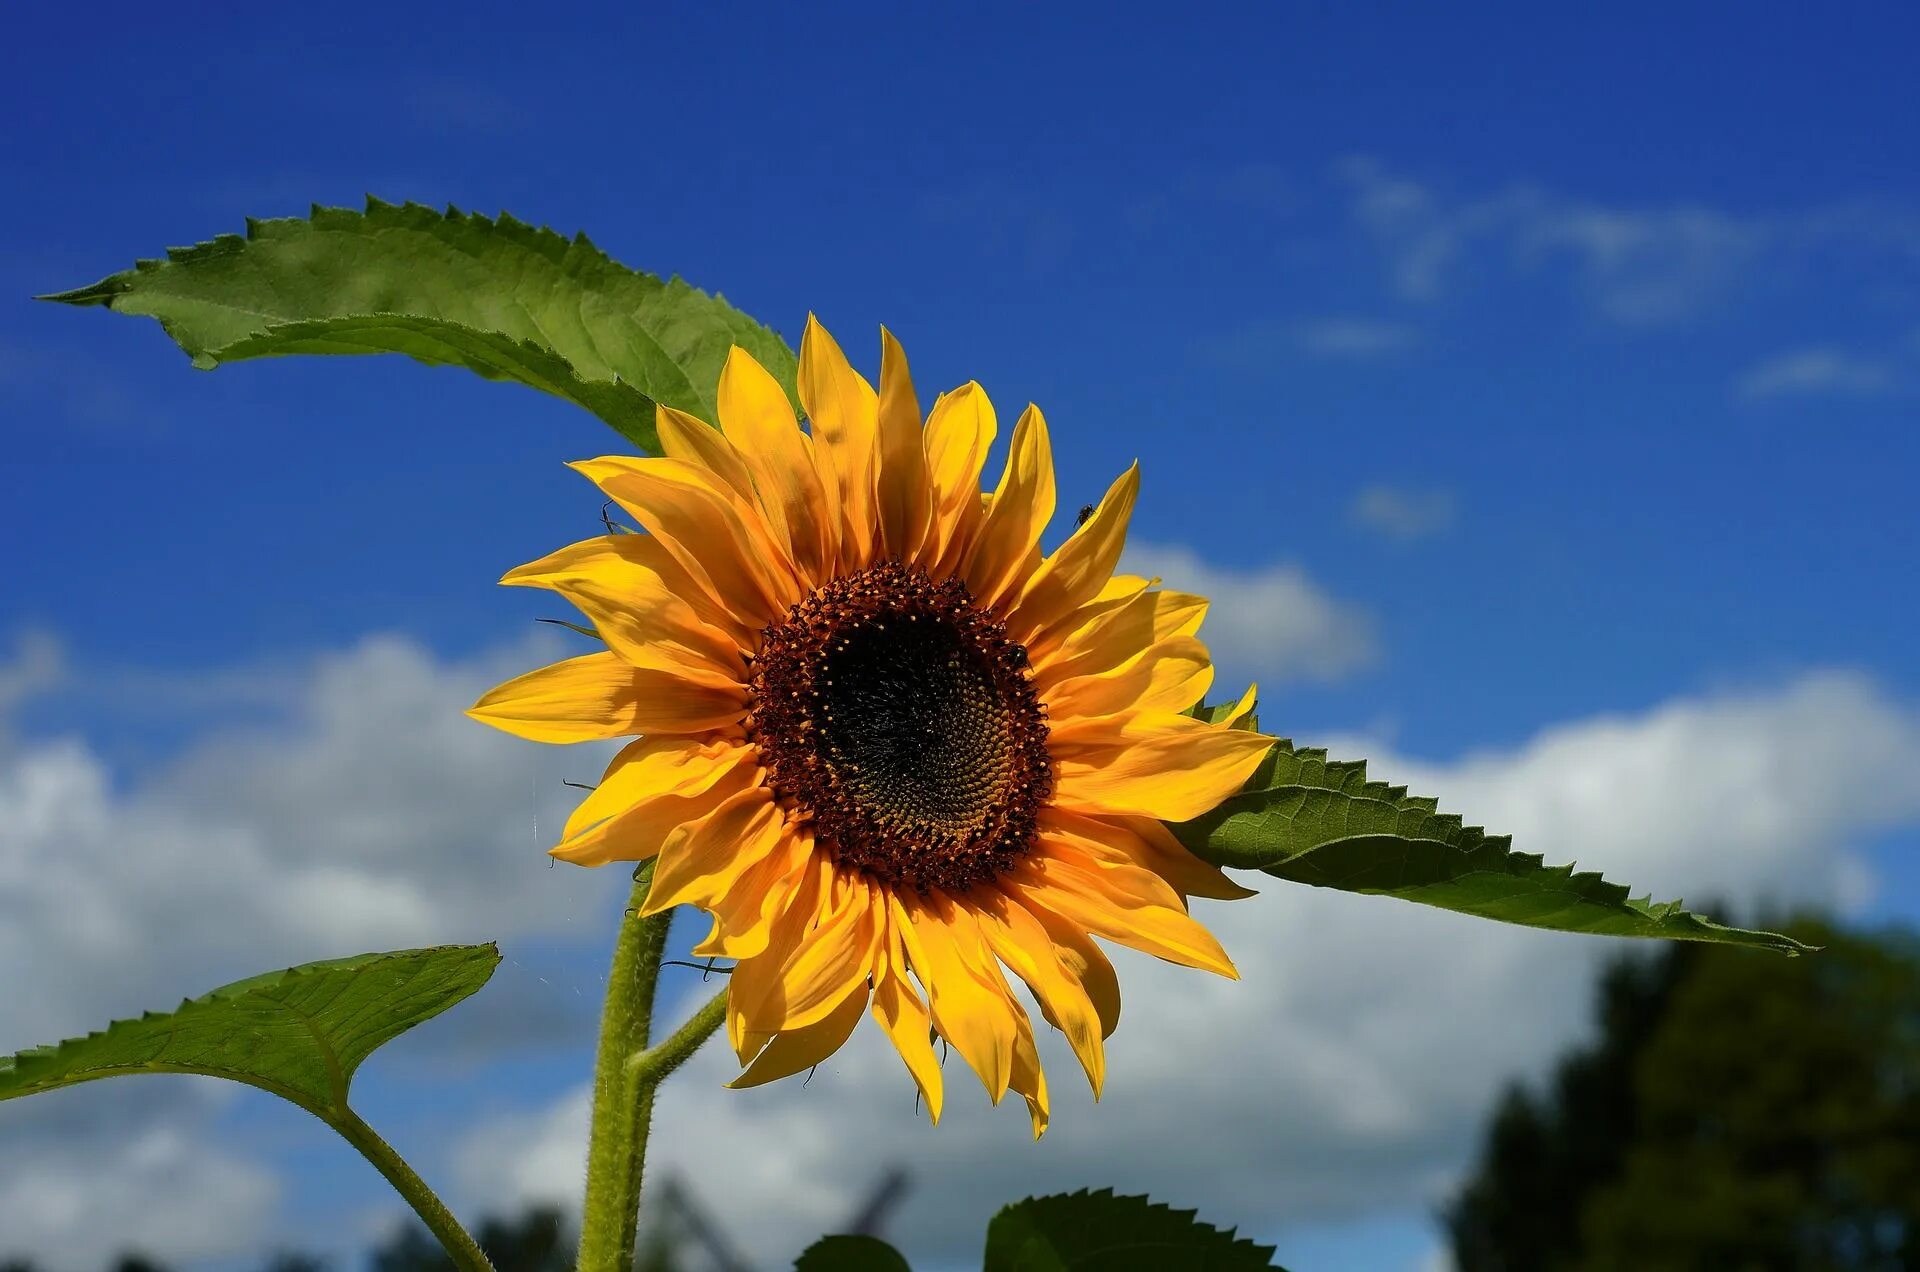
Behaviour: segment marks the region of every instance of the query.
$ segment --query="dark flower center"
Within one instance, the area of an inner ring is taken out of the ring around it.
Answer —
[[[976,605],[959,579],[934,580],[898,562],[887,562],[827,584],[766,629],[751,670],[752,709],[748,724],[778,794],[797,812],[811,819],[817,842],[838,861],[895,886],[958,891],[986,881],[1013,865],[1031,846],[1037,813],[1053,794],[1045,714],[1030,685],[1024,647],[1008,640],[1002,623]]]

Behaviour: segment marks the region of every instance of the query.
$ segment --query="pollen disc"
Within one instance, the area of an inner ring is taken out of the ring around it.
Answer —
[[[939,581],[898,562],[886,562],[825,585],[765,630],[749,676],[752,704],[749,727],[779,796],[811,821],[816,841],[839,862],[896,886],[961,891],[990,879],[1017,861],[1032,846],[1036,815],[1053,794],[1045,714],[1031,687],[1024,648],[1008,639],[1002,623],[977,605],[957,578]]]

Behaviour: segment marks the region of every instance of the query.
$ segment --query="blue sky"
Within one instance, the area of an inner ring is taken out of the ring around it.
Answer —
[[[586,230],[619,260],[709,286],[792,336],[811,309],[871,368],[882,321],[904,340],[923,389],[980,378],[1005,414],[1037,400],[1055,427],[1064,505],[1092,500],[1136,456],[1146,477],[1135,537],[1222,592],[1223,667],[1266,683],[1265,720],[1297,738],[1368,747],[1470,814],[1574,841],[1525,847],[1743,903],[1838,900],[1866,917],[1913,918],[1920,761],[1912,488],[1920,466],[1920,121],[1910,107],[1913,10],[1889,4],[1828,11],[1615,6],[1586,17],[1532,5],[1434,14],[1343,6],[1250,6],[1154,15],[1004,6],[957,16],[857,8],[600,13],[559,8],[382,14],[377,28],[303,10],[197,23],[105,10],[23,13],[0,57],[0,168],[12,193],[0,212],[0,542],[10,546],[0,630],[0,809],[60,763],[136,855],[143,827],[170,824],[181,845],[243,835],[224,799],[246,798],[259,828],[302,808],[280,760],[363,736],[355,688],[404,684],[422,721],[492,671],[529,663],[541,601],[492,586],[502,569],[591,532],[599,503],[561,461],[619,448],[596,420],[531,393],[393,359],[276,361],[197,374],[152,324],[29,303],[175,245],[372,192]],[[418,874],[420,922],[437,934],[497,917],[510,957],[501,1007],[467,1033],[450,1017],[367,1073],[368,1111],[478,1199],[506,1172],[461,1168],[460,1117],[529,1161],[547,1105],[580,1079],[617,877],[557,880],[520,829],[471,878],[545,889],[537,917],[455,906]],[[1380,979],[1398,942],[1493,940],[1501,958],[1577,946],[1553,1001],[1461,1091],[1421,1091],[1400,1140],[1359,1114],[1326,1153],[1372,1158],[1342,1189],[1271,1162],[1279,1202],[1217,1215],[1284,1239],[1295,1266],[1414,1267],[1435,1242],[1425,1216],[1500,1076],[1536,1066],[1575,1029],[1590,943],[1469,935],[1459,921],[1287,897],[1302,930],[1363,931]],[[255,1225],[313,1243],[378,1217],[378,1180],[288,1112],[160,1084],[124,1098],[152,1139],[229,1188]],[[305,949],[196,933],[193,957],[170,958],[169,934],[219,923],[184,893],[177,910],[140,912],[154,937],[155,991],[91,945],[86,1003],[134,1011]],[[593,763],[523,748],[472,752],[530,792],[509,814],[547,818]],[[1554,818],[1600,775],[1652,795],[1627,845]],[[0,921],[29,929],[27,878],[69,833],[0,829]],[[115,1150],[68,1127],[83,1106],[68,1098],[48,1114],[0,1109],[0,1131]],[[354,893],[368,917],[310,938],[406,932],[404,909]],[[11,1030],[95,1023],[51,1010],[0,1016],[0,1049],[44,1040]],[[247,858],[264,890],[291,864],[265,831]],[[1405,1051],[1426,1026],[1381,1010],[1380,1047]],[[971,1152],[966,1132],[913,1140],[925,1159]],[[459,799],[460,773],[423,769],[417,791]],[[1064,1115],[1048,1139],[1072,1139],[1108,1108]],[[1196,1155],[1189,1205],[1219,1192]],[[1652,824],[1693,828],[1649,858]],[[1671,744],[1694,775],[1651,764]],[[419,859],[461,870],[452,842]],[[423,835],[460,829],[422,811]]]

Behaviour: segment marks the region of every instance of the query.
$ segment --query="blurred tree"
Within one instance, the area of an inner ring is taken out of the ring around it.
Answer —
[[[534,1206],[515,1218],[485,1217],[473,1236],[499,1272],[571,1272],[576,1239],[558,1208]],[[402,1228],[391,1240],[371,1253],[372,1272],[448,1272],[456,1266],[427,1231],[417,1224]]]
[[[1824,951],[1792,961],[1681,945],[1611,965],[1600,984],[1598,1040],[1565,1056],[1544,1093],[1509,1089],[1488,1129],[1479,1164],[1445,1215],[1459,1272],[1600,1272],[1604,1269],[1847,1272],[1920,1269],[1920,948],[1908,934],[1854,935],[1805,921],[1792,930]]]

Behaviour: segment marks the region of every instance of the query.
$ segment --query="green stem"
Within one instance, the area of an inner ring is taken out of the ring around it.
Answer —
[[[637,1238],[638,1202],[641,1192],[655,1094],[660,1084],[691,1056],[716,1031],[725,1018],[727,991],[722,989],[666,1040],[653,1048],[628,1057],[625,1068],[633,1103],[630,1127],[629,1188],[633,1201],[623,1235],[629,1267]]]
[[[324,1115],[326,1120],[364,1155],[408,1202],[462,1272],[493,1272],[493,1266],[476,1243],[424,1181],[374,1129],[349,1108]]]
[[[629,1272],[633,1260],[641,1170],[636,1158],[635,1122],[643,1103],[626,1061],[647,1047],[654,993],[673,911],[642,918],[639,913],[650,887],[654,863],[648,862],[635,872],[633,891],[617,937],[608,978],[595,1070],[585,1196],[578,1262],[579,1272]]]

